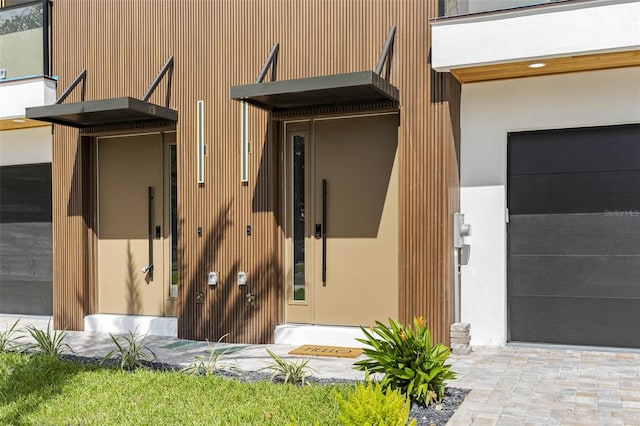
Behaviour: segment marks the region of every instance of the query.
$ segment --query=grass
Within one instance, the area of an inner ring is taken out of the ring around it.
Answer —
[[[214,376],[192,376],[174,372],[160,372],[145,370],[130,372],[68,362],[43,356],[9,353],[0,355],[0,424],[15,425],[101,425],[106,424],[131,425],[182,425],[186,424],[227,425],[248,424],[255,425],[320,424],[337,425],[339,409],[334,391],[346,397],[352,387],[347,385],[331,386],[293,386],[266,382],[244,383]]]

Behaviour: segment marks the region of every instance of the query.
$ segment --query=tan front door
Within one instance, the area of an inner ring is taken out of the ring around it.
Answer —
[[[168,275],[165,263],[168,237],[165,200],[165,168],[164,153],[166,146],[162,133],[132,136],[99,138],[97,142],[98,186],[98,280],[99,312],[113,314],[166,315],[165,300],[168,293]]]
[[[398,115],[393,114],[353,118],[325,119],[287,125],[289,180],[287,250],[287,284],[288,290],[287,321],[342,325],[368,325],[376,321],[398,316],[398,176],[396,163]]]

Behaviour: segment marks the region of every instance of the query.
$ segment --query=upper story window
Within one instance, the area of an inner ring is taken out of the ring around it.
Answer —
[[[479,13],[512,9],[527,6],[531,6],[543,4],[565,2],[575,0],[440,0],[440,12],[441,16],[456,16]]]
[[[50,14],[50,2],[46,0],[29,1],[21,0],[0,0],[0,81],[4,80],[37,76],[49,76],[51,51],[49,18]]]

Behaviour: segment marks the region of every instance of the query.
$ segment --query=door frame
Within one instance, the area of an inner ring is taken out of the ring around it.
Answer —
[[[95,255],[93,259],[95,274],[95,313],[100,315],[100,284],[100,255],[98,245],[100,232],[99,179],[99,169],[100,165],[98,143],[99,139],[107,139],[153,135],[161,135],[161,149],[162,187],[156,190],[155,194],[162,194],[163,199],[162,206],[162,231],[161,235],[163,240],[162,251],[159,255],[163,261],[164,277],[162,285],[163,317],[177,317],[177,304],[178,296],[171,296],[171,253],[170,206],[171,195],[170,190],[170,162],[169,149],[170,145],[177,145],[177,130],[157,130],[156,131],[132,132],[122,132],[91,135],[92,157],[93,168],[92,187],[95,194],[93,205],[94,210],[95,232],[94,251]]]
[[[291,199],[292,172],[291,153],[292,136],[303,133],[309,140],[305,149],[305,211],[315,214],[316,209],[317,187],[315,183],[316,175],[316,166],[312,156],[316,148],[315,126],[317,121],[340,120],[395,115],[399,116],[399,110],[387,110],[367,113],[343,114],[295,117],[290,120],[282,120],[280,124],[281,133],[280,140],[283,152],[281,156],[282,166],[281,190],[283,195],[281,203],[283,223],[282,266],[284,317],[284,323],[293,323],[316,324],[314,299],[315,287],[314,280],[321,265],[317,265],[315,261],[316,255],[315,251],[313,221],[305,221],[305,301],[292,301],[292,278],[290,272],[292,268],[291,234],[292,230]]]
[[[313,128],[313,121],[309,119],[283,123],[284,146],[284,158],[283,200],[284,204],[283,209],[284,224],[283,267],[285,318],[285,322],[304,323],[313,323],[313,291],[310,291],[314,274],[314,262],[309,260],[314,258],[314,245],[310,243],[311,233],[311,223],[305,219],[305,241],[304,245],[305,253],[305,300],[297,301],[293,299],[293,277],[291,273],[293,268],[292,241],[293,237],[292,192],[293,178],[292,149],[293,137],[304,134],[305,140],[305,212],[314,210],[314,197],[312,193],[313,189],[312,181],[314,169],[313,162],[310,157],[314,147]]]

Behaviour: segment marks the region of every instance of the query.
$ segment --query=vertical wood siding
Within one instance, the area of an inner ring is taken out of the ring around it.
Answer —
[[[390,25],[398,26],[391,77],[401,94],[399,139],[400,193],[400,236],[399,305],[402,321],[421,314],[428,319],[437,340],[448,341],[448,328],[453,319],[451,213],[458,209],[458,166],[455,142],[460,87],[447,76],[431,72],[428,62],[430,41],[429,18],[437,16],[437,0],[230,0],[226,1],[174,0],[56,0],[53,9],[54,73],[60,76],[57,93],[61,93],[83,68],[87,68],[86,100],[123,96],[141,97],[169,55],[175,56],[171,107],[177,110],[179,245],[179,335],[184,338],[215,339],[228,332],[230,342],[271,342],[275,325],[284,322],[284,304],[281,278],[282,256],[280,144],[277,127],[264,112],[250,107],[249,126],[251,148],[248,186],[240,182],[240,104],[229,99],[229,86],[253,82],[274,41],[280,42],[278,80],[374,69]],[[91,206],[90,172],[77,159],[90,144],[78,143],[78,131],[56,126],[54,140],[54,306],[56,325],[80,329],[83,317],[95,310],[94,237],[90,211],[79,214],[78,205]],[[196,100],[204,100],[207,155],[205,161],[205,184],[196,184]],[[207,271],[217,271],[221,280],[215,289],[208,289]],[[248,272],[247,288],[235,284],[238,271]],[[150,101],[162,104],[165,92],[162,83]],[[245,295],[249,292],[256,294],[256,306],[247,305]],[[196,293],[205,292],[204,303],[196,303]],[[245,235],[246,225],[252,226],[252,236]],[[197,237],[197,227],[202,226],[203,237]]]

